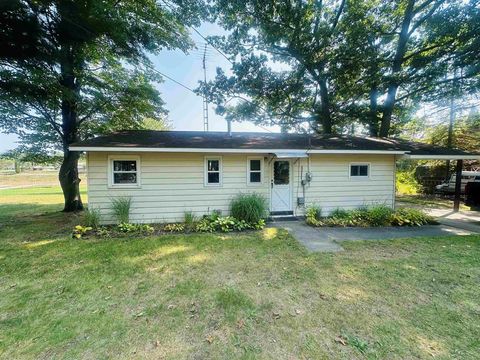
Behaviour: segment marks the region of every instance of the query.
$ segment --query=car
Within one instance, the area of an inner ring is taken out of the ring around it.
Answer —
[[[461,194],[465,193],[465,188],[467,183],[472,182],[480,182],[480,172],[474,171],[462,171],[461,182]],[[439,185],[437,185],[435,189],[436,193],[447,194],[451,194],[455,193],[456,174],[452,174],[448,182],[445,182]]]

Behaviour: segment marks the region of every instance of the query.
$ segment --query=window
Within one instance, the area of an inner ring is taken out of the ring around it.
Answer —
[[[205,185],[210,186],[221,186],[222,180],[222,168],[221,157],[206,157],[205,160]]]
[[[365,178],[369,177],[369,164],[351,164],[350,167],[350,177],[361,178]]]
[[[290,170],[289,172],[290,162],[288,161],[275,161],[273,170],[274,174],[273,175],[274,185],[288,185],[289,183],[289,178]]]
[[[140,172],[139,157],[135,156],[136,157],[119,157],[110,157],[109,160],[109,186],[116,187],[135,187],[140,185]]]
[[[263,159],[261,158],[247,158],[248,165],[247,176],[247,183],[251,185],[260,184],[262,183],[263,179],[262,173],[263,167]]]

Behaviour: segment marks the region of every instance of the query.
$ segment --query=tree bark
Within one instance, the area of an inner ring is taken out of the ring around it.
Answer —
[[[391,71],[391,79],[388,86],[387,95],[384,103],[379,136],[382,137],[388,137],[391,125],[391,121],[395,104],[397,91],[400,84],[399,80],[397,77],[402,68],[404,57],[407,49],[407,45],[410,37],[409,29],[414,13],[414,8],[415,0],[409,0],[406,7],[399,36]]]
[[[78,140],[78,119],[77,108],[80,91],[80,84],[75,74],[76,65],[75,50],[73,46],[65,46],[61,49],[62,55],[60,83],[63,89],[61,106],[62,120],[63,146],[64,158],[59,173],[59,179],[64,196],[64,212],[70,212],[83,210],[83,204],[81,199],[79,186],[80,180],[78,173],[78,160],[80,156],[80,152],[74,152],[69,150],[69,145]]]
[[[321,101],[320,116],[320,121],[322,125],[322,129],[324,134],[333,134],[333,127],[331,114],[330,103],[327,84],[325,79],[321,79],[319,82],[320,96]]]
[[[78,174],[78,160],[80,156],[80,152],[66,151],[59,173],[59,178],[64,197],[64,207],[63,211],[66,212],[78,211],[83,210],[83,204],[81,199],[79,186],[81,181]]]
[[[370,92],[369,119],[369,132],[370,136],[374,137],[378,137],[379,133],[379,120],[377,116],[378,106],[378,89],[375,87],[373,87]]]

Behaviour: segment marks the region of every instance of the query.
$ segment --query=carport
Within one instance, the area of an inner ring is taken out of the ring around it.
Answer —
[[[458,212],[460,208],[461,194],[461,180],[464,160],[480,160],[480,153],[469,153],[456,149],[451,149],[429,145],[416,143],[402,142],[402,144],[406,149],[409,148],[406,154],[401,157],[413,160],[445,160],[456,161],[455,174],[456,175],[455,188],[453,207],[454,212]]]

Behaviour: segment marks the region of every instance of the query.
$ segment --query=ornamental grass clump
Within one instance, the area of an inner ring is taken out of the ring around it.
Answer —
[[[249,194],[239,194],[232,200],[230,208],[230,212],[233,217],[238,220],[242,220],[248,223],[253,224],[259,223],[263,219],[266,217],[267,209],[267,203],[266,199],[262,195],[255,193]]]
[[[112,209],[114,216],[117,221],[118,224],[127,223],[129,223],[130,218],[130,214],[131,204],[132,202],[130,197],[118,197],[120,198],[116,198],[112,199]]]

